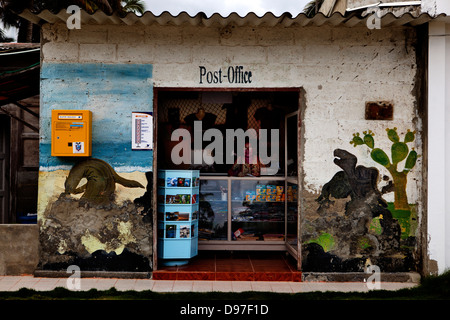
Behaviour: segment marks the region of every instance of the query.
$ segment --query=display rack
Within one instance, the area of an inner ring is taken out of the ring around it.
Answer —
[[[286,243],[296,241],[297,220],[295,219],[298,198],[297,185],[288,183],[286,177],[247,177],[243,178],[237,177],[208,177],[202,176],[200,180],[199,207],[199,245],[201,250],[286,250]]]
[[[158,178],[158,257],[163,265],[179,265],[186,264],[190,259],[198,254],[198,232],[199,192],[199,170],[158,170]]]

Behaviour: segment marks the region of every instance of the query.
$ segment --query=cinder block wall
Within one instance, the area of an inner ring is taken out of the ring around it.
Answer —
[[[0,225],[0,276],[5,275],[12,275],[33,274],[39,261],[38,250],[38,225],[5,224],[4,225]]]
[[[386,127],[396,127],[399,133],[416,130],[415,150],[421,154],[422,121],[417,110],[418,103],[414,92],[417,70],[415,50],[416,31],[409,27],[393,27],[369,30],[366,26],[352,27],[334,27],[323,25],[319,27],[274,27],[228,26],[224,27],[166,26],[113,26],[82,25],[80,30],[68,30],[64,24],[43,26],[43,60],[50,63],[152,64],[154,73],[148,87],[218,87],[217,84],[199,83],[199,66],[205,66],[209,71],[222,67],[225,71],[228,66],[243,65],[253,72],[253,82],[248,85],[223,83],[219,87],[303,87],[306,93],[303,119],[304,133],[303,171],[306,190],[316,194],[336,171],[332,153],[335,148],[352,149],[362,165],[374,165],[365,148],[353,148],[349,143],[355,133],[370,130],[375,134],[377,147],[389,151],[391,143],[386,137]],[[393,102],[394,108],[394,121],[368,121],[364,119],[366,101],[385,101]],[[412,202],[420,201],[422,181],[420,170],[413,170],[408,177],[408,193]],[[381,166],[380,174],[389,174]]]
[[[335,164],[333,152],[336,148],[346,150],[356,155],[359,165],[376,168],[379,172],[378,189],[387,184],[380,177],[391,175],[386,168],[374,162],[366,145],[355,147],[349,143],[355,133],[363,134],[369,130],[374,134],[375,146],[385,151],[390,157],[392,142],[388,137],[386,129],[396,128],[402,142],[408,130],[416,132],[414,141],[408,145],[422,155],[423,127],[416,90],[418,71],[415,47],[417,40],[416,29],[409,27],[393,27],[370,30],[365,26],[347,27],[323,25],[319,27],[247,26],[164,26],[82,25],[80,30],[68,30],[64,24],[43,26],[43,39],[42,54],[44,62],[51,64],[81,64],[95,63],[111,65],[148,64],[152,66],[152,78],[147,80],[149,90],[159,87],[217,88],[218,84],[199,83],[199,67],[203,66],[209,70],[241,65],[252,72],[252,84],[221,83],[220,88],[257,88],[292,87],[303,88],[305,94],[301,99],[301,180],[301,218],[313,224],[318,216],[318,205],[316,201],[324,186],[341,169]],[[414,227],[408,236],[417,236],[421,231],[420,224],[423,218],[423,193],[422,164],[420,159],[408,175],[407,189],[408,201],[415,209]],[[394,107],[393,120],[365,120],[365,105],[366,101],[389,101]],[[383,195],[384,200],[392,203],[395,195],[391,192]],[[346,216],[342,210],[337,212],[337,216]],[[41,208],[48,204],[41,202]]]

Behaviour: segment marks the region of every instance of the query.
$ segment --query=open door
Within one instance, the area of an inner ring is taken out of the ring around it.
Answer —
[[[9,200],[9,160],[9,133],[10,127],[9,122],[9,118],[5,116],[0,116],[0,223],[10,223]]]
[[[298,111],[286,115],[285,120],[285,165],[286,183],[285,187],[286,193],[286,199],[285,203],[286,209],[286,234],[285,241],[287,250],[297,261],[297,267],[300,268],[301,253],[299,239],[299,229],[298,225],[299,221],[298,212],[298,171],[299,163],[298,148],[300,125],[298,114]]]

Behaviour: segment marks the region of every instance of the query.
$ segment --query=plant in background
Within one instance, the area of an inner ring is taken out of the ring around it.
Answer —
[[[303,13],[309,18],[311,18],[315,16],[319,11],[324,1],[325,0],[312,0],[306,4],[303,10]]]
[[[413,142],[415,139],[415,131],[410,131],[409,128],[402,143],[397,132],[397,127],[392,129],[386,129],[388,138],[393,142],[391,149],[391,160],[384,151],[379,148],[375,148],[374,133],[369,130],[363,132],[363,138],[360,137],[359,133],[353,134],[353,139],[349,142],[355,146],[366,144],[372,150],[370,154],[372,159],[376,162],[384,166],[389,172],[393,178],[395,198],[394,203],[395,210],[410,210],[406,191],[407,175],[415,165],[418,157],[418,155],[414,148],[410,151],[407,143]],[[398,164],[406,159],[403,170],[398,171]]]

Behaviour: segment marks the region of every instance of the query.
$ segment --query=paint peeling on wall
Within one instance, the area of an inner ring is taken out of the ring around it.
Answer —
[[[42,268],[52,270],[66,267],[71,264],[81,263],[86,270],[105,270],[116,269],[119,260],[124,259],[123,254],[127,254],[130,263],[138,261],[135,267],[139,267],[139,271],[151,271],[152,244],[152,229],[151,216],[143,209],[144,205],[139,198],[134,201],[127,201],[119,205],[113,202],[106,206],[98,205],[76,199],[63,193],[58,199],[49,205],[48,210],[44,212],[45,220],[40,221],[40,230],[41,260]],[[99,257],[107,259],[108,263],[98,265]],[[127,271],[136,271],[134,266],[130,265],[132,269]]]
[[[406,184],[406,176],[415,166],[418,156],[414,149],[410,150],[407,144],[414,142],[415,132],[408,130],[403,141],[400,141],[396,128],[386,130],[389,139],[392,143],[390,159],[381,148],[375,148],[374,132],[367,130],[362,137],[355,133],[351,142],[355,146],[366,145],[371,151],[369,156],[377,163],[388,169],[392,177],[382,176],[386,184],[380,191],[378,187],[380,173],[377,168],[358,165],[358,159],[354,154],[342,149],[335,149],[334,154],[334,163],[343,170],[334,175],[330,181],[325,184],[316,200],[318,205],[316,214],[307,211],[303,223],[303,271],[332,271],[336,272],[363,271],[367,260],[379,266],[382,272],[415,271],[417,266],[414,257],[416,241],[415,235],[418,224],[415,204],[407,203]],[[392,192],[401,194],[394,196],[395,202],[387,202],[382,196]],[[398,164],[406,160],[402,170],[398,171]]]
[[[109,254],[109,253],[114,252],[118,255],[120,255],[128,244],[136,242],[136,239],[131,233],[132,226],[130,221],[125,222],[123,221],[118,221],[116,226],[118,233],[117,239],[113,239],[112,241],[108,241],[104,243],[94,235],[90,233],[89,228],[81,238],[81,242],[85,247],[87,251],[91,254],[98,250],[102,250]],[[110,223],[107,227],[109,231],[114,232],[113,228]]]
[[[65,191],[64,182],[75,162],[49,156],[49,113],[52,108],[93,110],[93,156],[106,161],[123,177],[147,185],[144,175],[151,171],[152,153],[131,152],[129,141],[131,111],[152,111],[152,86],[169,87],[198,87],[198,65],[215,67],[233,64],[250,66],[255,74],[254,87],[302,87],[306,93],[304,116],[302,120],[303,140],[301,213],[304,251],[303,265],[306,271],[361,271],[368,260],[394,271],[410,270],[420,207],[422,179],[418,169],[408,175],[407,192],[411,210],[409,215],[392,208],[394,201],[393,192],[383,193],[382,189],[392,178],[385,180],[389,173],[386,168],[374,163],[367,148],[357,148],[352,151],[358,165],[367,168],[361,172],[378,175],[376,179],[366,179],[369,188],[352,189],[347,177],[333,161],[332,149],[347,149],[351,133],[369,128],[377,135],[385,132],[386,121],[370,122],[364,120],[362,101],[382,101],[389,96],[396,107],[393,117],[398,127],[409,127],[413,121],[416,131],[421,132],[421,121],[417,111],[418,99],[412,92],[417,83],[417,70],[415,49],[416,31],[410,27],[396,27],[370,31],[365,27],[344,28],[328,26],[282,28],[278,26],[255,28],[242,26],[230,39],[219,38],[215,28],[151,26],[103,26],[100,33],[97,25],[84,25],[82,30],[69,31],[62,25],[57,36],[43,26],[44,37],[49,41],[42,46],[44,61],[42,71],[41,143],[39,213],[44,263],[56,268],[61,261],[83,263],[84,259],[105,261],[98,268],[115,269],[109,262],[111,257],[134,257],[136,265],[148,267],[148,262],[142,259],[151,257],[152,238],[145,217],[146,206],[135,200],[144,197],[145,190],[116,184],[115,203],[108,209],[79,206],[80,194],[73,194],[68,198],[58,198]],[[124,222],[132,221],[131,228],[136,241],[129,241],[120,255],[115,252],[121,243],[113,241],[121,235],[115,217]],[[87,233],[97,240],[89,241],[88,250],[80,240]],[[104,52],[111,52],[109,64],[83,62],[105,61]],[[418,133],[414,143],[421,147],[422,141]],[[380,140],[381,149],[388,150],[388,145]],[[107,253],[105,244],[114,250]],[[64,243],[55,240],[64,238]],[[375,165],[377,171],[370,170]]]
[[[40,257],[39,268],[45,270],[65,270],[69,264],[78,264],[81,270],[124,271],[152,271],[153,249],[151,200],[152,172],[152,151],[132,152],[131,147],[131,111],[152,111],[152,91],[148,81],[152,73],[152,65],[59,64],[43,63],[41,93],[41,129],[38,218],[40,231]],[[51,109],[91,110],[93,114],[93,158],[50,157]]]

